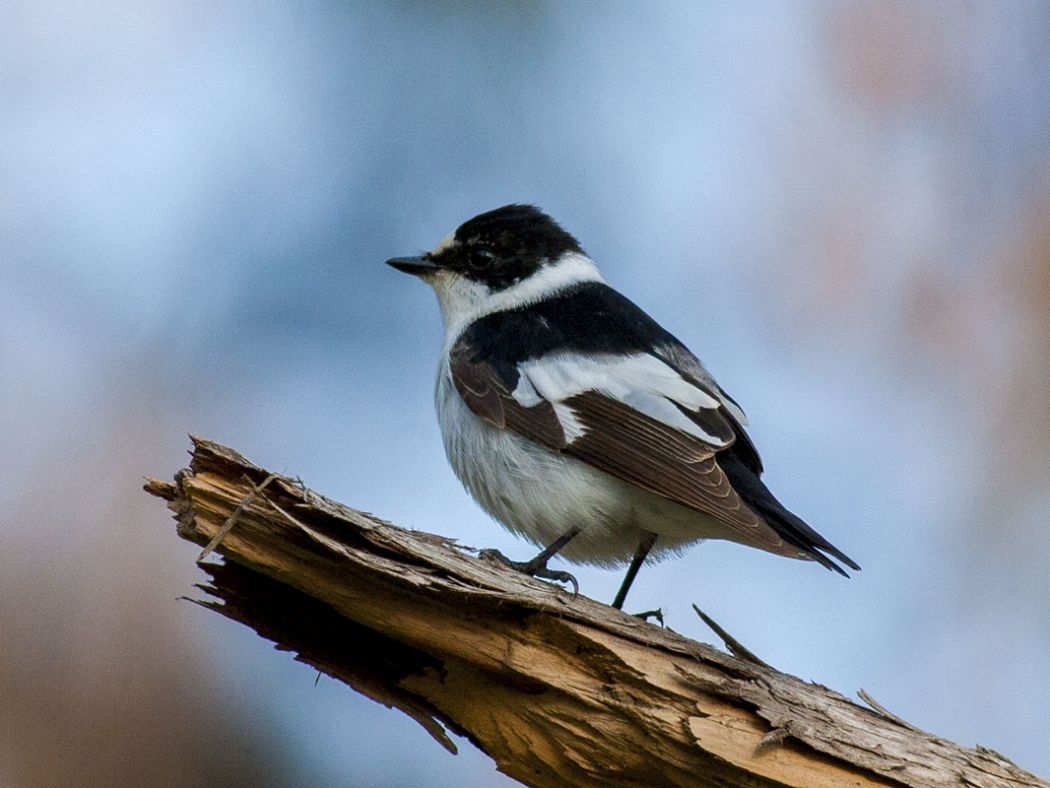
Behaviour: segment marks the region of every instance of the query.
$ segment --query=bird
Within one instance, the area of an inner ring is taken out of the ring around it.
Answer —
[[[533,560],[515,563],[493,549],[481,553],[538,578],[577,584],[571,573],[547,568],[551,558],[606,567],[629,567],[611,606],[621,609],[642,563],[676,554],[705,539],[724,539],[786,557],[811,560],[846,577],[860,566],[777,500],[762,481],[763,463],[746,430],[746,414],[683,343],[608,283],[574,236],[534,205],[510,204],[470,218],[423,255],[390,258],[386,263],[429,284],[436,294],[443,324],[443,341],[435,389],[435,402],[445,454],[455,474],[483,510],[510,531],[544,548]]]

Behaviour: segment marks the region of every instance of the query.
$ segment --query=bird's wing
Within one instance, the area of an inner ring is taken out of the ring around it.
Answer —
[[[642,352],[628,354],[557,352],[511,363],[487,357],[469,339],[461,338],[450,351],[449,368],[457,391],[475,414],[499,428],[510,429],[551,449],[570,455],[631,484],[718,519],[736,533],[736,538],[776,552],[787,550],[784,540],[742,501],[714,456],[737,439],[731,418],[725,417],[721,399],[697,381],[688,379],[658,356]]]
[[[756,474],[761,474],[763,470],[762,462],[754,445],[744,428],[748,423],[747,416],[739,404],[723,390],[693,353],[672,336],[668,336],[665,341],[655,346],[653,353],[691,382],[707,391],[721,403],[722,407],[721,413],[731,424],[736,434],[735,449],[745,466]]]

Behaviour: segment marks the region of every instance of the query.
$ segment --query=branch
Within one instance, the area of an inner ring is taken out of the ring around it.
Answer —
[[[885,713],[863,707],[828,689],[718,651],[604,606],[474,557],[445,537],[403,529],[310,492],[298,481],[259,468],[228,448],[195,437],[191,466],[170,483],[149,478],[144,489],[167,500],[177,519],[179,535],[223,555],[224,563],[200,563],[211,581],[198,586],[212,598],[198,603],[245,624],[305,662],[379,702],[409,714],[450,751],[456,751],[445,730],[467,736],[507,774],[530,785],[851,786],[1050,786],[989,749],[968,749],[913,728]]]

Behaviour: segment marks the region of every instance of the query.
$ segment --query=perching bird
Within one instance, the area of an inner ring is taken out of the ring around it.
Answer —
[[[387,260],[398,270],[418,276],[435,289],[444,323],[444,340],[436,387],[436,405],[446,454],[455,473],[478,503],[506,528],[546,547],[533,561],[512,564],[531,575],[576,583],[568,574],[547,569],[547,559],[558,553],[568,560],[606,566],[631,564],[612,605],[619,608],[645,558],[675,552],[702,539],[727,539],[784,556],[813,560],[848,577],[828,554],[854,570],[860,566],[777,501],[761,480],[762,463],[744,428],[745,414],[682,343],[633,303],[608,285],[576,239],[534,206],[508,205],[469,219],[425,255]]]

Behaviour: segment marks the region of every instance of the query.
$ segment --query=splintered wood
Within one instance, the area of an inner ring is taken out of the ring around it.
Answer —
[[[169,502],[182,537],[213,549],[225,562],[199,564],[211,579],[200,587],[211,597],[199,603],[251,627],[281,648],[379,702],[406,712],[451,752],[456,748],[446,731],[468,736],[509,776],[536,786],[588,785],[777,786],[940,786],[949,787],[1050,786],[991,750],[964,748],[855,703],[837,693],[753,661],[736,658],[587,599],[479,559],[442,536],[407,530],[309,491],[298,481],[261,469],[226,447],[195,437],[191,466],[169,483],[150,478],[144,488]]]

